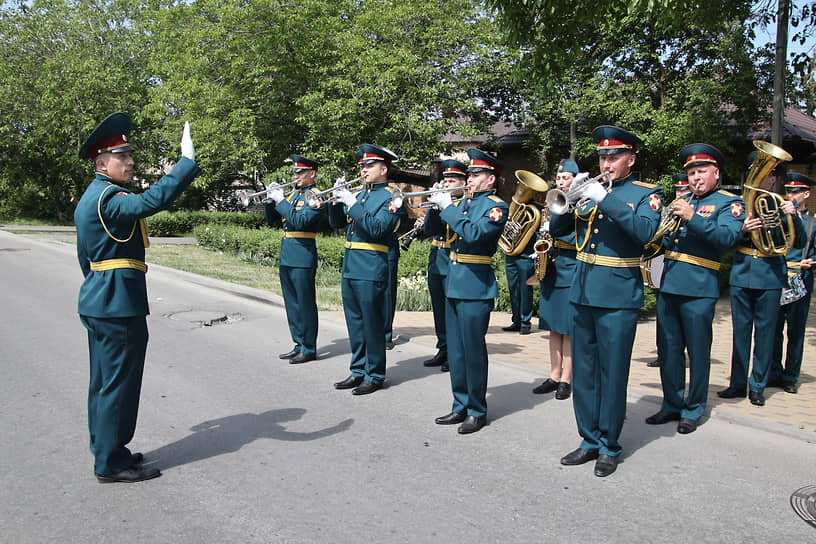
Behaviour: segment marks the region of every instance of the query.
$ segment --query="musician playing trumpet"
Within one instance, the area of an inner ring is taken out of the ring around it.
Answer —
[[[678,420],[677,432],[684,434],[693,432],[705,410],[708,393],[713,320],[716,302],[720,295],[719,272],[722,255],[740,239],[744,213],[743,198],[718,188],[722,155],[718,149],[707,144],[692,144],[682,149],[680,157],[686,171],[692,194],[678,197],[668,208],[669,215],[680,220],[675,229],[666,232],[662,241],[665,257],[660,295],[657,300],[658,346],[661,362],[660,373],[664,399],[660,411],[646,418],[646,424],[661,424]],[[689,354],[689,384],[686,392],[685,376],[685,350]]]
[[[425,234],[432,237],[432,245],[429,256],[428,267],[428,286],[431,299],[435,333],[437,338],[436,348],[437,352],[432,358],[423,362],[424,366],[431,367],[439,366],[442,371],[448,371],[447,336],[445,321],[445,285],[450,265],[450,259],[449,254],[452,242],[456,236],[449,226],[441,220],[438,207],[429,208],[427,213],[416,220],[415,228],[422,228]],[[438,188],[464,187],[467,178],[466,165],[454,159],[443,160],[441,165],[443,180]],[[451,192],[452,199],[457,199],[464,195]],[[459,202],[453,202],[454,207]]]
[[[543,394],[555,391],[555,399],[566,400],[571,396],[572,364],[570,344],[570,330],[572,318],[572,306],[569,301],[569,291],[576,264],[575,232],[571,232],[552,240],[550,256],[542,255],[538,258],[551,258],[547,273],[540,282],[539,311],[539,329],[549,331],[549,350],[551,366],[550,377],[533,389],[533,394]],[[561,159],[556,176],[556,183],[559,190],[566,193],[575,177],[579,172],[577,163],[572,159]],[[549,233],[549,222],[542,220],[541,233]]]
[[[317,264],[316,235],[324,214],[324,208],[314,208],[308,205],[307,198],[313,188],[319,162],[299,155],[290,155],[297,188],[285,197],[282,186],[274,183],[267,187],[267,199],[270,203],[265,206],[267,221],[271,224],[275,213],[282,217],[283,238],[281,242],[279,272],[287,319],[294,346],[290,351],[279,355],[279,359],[288,359],[292,365],[316,360],[316,341],[318,330],[318,314],[315,291],[315,283]]]

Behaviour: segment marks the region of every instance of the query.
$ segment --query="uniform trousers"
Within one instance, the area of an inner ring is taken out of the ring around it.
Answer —
[[[352,354],[350,369],[352,375],[380,385],[384,380],[386,368],[385,343],[385,325],[386,309],[384,299],[386,292],[386,281],[374,281],[342,278],[341,289],[345,316]]]
[[[434,323],[435,334],[437,339],[436,347],[440,355],[447,355],[448,348],[447,343],[446,322],[446,305],[444,287],[447,276],[428,272],[428,285],[431,301]]]
[[[446,303],[446,322],[448,345],[448,360],[453,397],[452,412],[473,416],[478,418],[486,416],[487,411],[486,396],[488,373],[488,360],[485,337],[494,303],[494,299],[478,300],[456,299],[447,298]]]
[[[133,456],[126,446],[132,439],[135,431],[148,337],[147,323],[145,316],[121,318],[102,318],[79,316],[88,333],[90,372],[88,403],[88,422],[90,434],[90,449],[95,458],[94,471],[99,474],[113,474],[133,466]]]
[[[710,356],[712,340],[712,325],[717,298],[705,298],[663,293],[658,297],[657,312],[661,326],[658,340],[661,363],[660,373],[663,395],[662,412],[674,414],[679,413],[682,418],[697,420],[704,414],[707,400],[710,371]],[[686,374],[685,355],[686,348],[689,354],[689,382],[688,393],[684,399]]]
[[[814,281],[812,274],[807,274],[804,279],[807,294],[802,298],[789,304],[779,307],[769,380],[771,382],[781,382],[785,384],[794,384],[798,382],[803,355],[804,339]],[[783,344],[783,330],[787,324],[787,345],[785,351],[785,358],[784,369],[782,364]]]
[[[530,328],[533,311],[533,288],[526,283],[527,279],[535,273],[535,262],[526,255],[519,256],[505,256],[505,271],[507,279],[512,312],[512,324],[518,324],[524,328]]]
[[[386,303],[385,324],[385,342],[393,342],[393,321],[395,316],[397,295],[398,275],[399,249],[390,248],[388,254],[388,282],[386,286],[386,294],[385,299]]]
[[[622,452],[618,440],[626,414],[626,396],[631,356],[637,323],[637,309],[612,309],[574,304],[574,319],[570,337],[573,367],[573,405],[579,433],[583,440],[580,448],[590,451],[597,451],[601,454],[616,456]]]
[[[300,268],[280,266],[280,279],[289,329],[295,345],[295,351],[307,355],[316,355],[316,341],[318,329],[318,313],[315,294],[315,286],[316,268]]]
[[[751,391],[762,393],[769,380],[771,358],[773,353],[774,336],[781,293],[781,289],[773,289],[767,290],[738,287],[731,285],[730,292],[732,323],[732,352],[730,386],[742,390],[748,385]],[[751,357],[751,341],[752,331],[754,340],[753,365],[749,381],[748,372]]]

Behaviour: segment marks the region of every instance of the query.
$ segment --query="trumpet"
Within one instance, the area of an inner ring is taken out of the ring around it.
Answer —
[[[586,178],[573,183],[568,189],[566,193],[558,189],[550,189],[547,193],[546,198],[546,202],[550,211],[559,215],[570,213],[574,210],[582,207],[589,203],[591,199],[585,198],[581,198],[581,194],[588,185],[597,181],[603,184],[607,190],[611,187],[612,180],[609,172],[602,172],[597,176],[590,178]]]
[[[454,202],[464,197],[465,192],[470,188],[467,184],[466,186],[450,187],[445,187],[423,191],[411,192],[403,192],[398,189],[393,192],[391,200],[392,204],[398,208],[402,206],[406,198],[411,199],[409,198],[431,195],[443,192],[451,192],[461,190],[462,192],[462,196],[453,200]],[[409,202],[409,206],[413,208],[422,208],[420,209],[434,208],[436,204],[426,201],[422,202],[419,206],[414,206]]]
[[[246,190],[240,190],[236,192],[236,197],[241,201],[242,206],[247,207],[258,197],[267,193],[267,189],[252,193]],[[280,186],[281,190],[282,189],[293,186],[298,182],[295,180]],[[265,204],[270,200],[265,198],[259,202]]]
[[[341,183],[322,191],[307,191],[305,198],[308,205],[313,208],[318,208],[325,204],[338,202],[338,200],[333,196],[327,199],[323,198],[326,196],[341,188],[345,188],[352,192],[362,189],[362,185],[359,187],[350,187],[363,178],[358,177]]]
[[[673,213],[675,206],[679,201],[684,200],[690,203],[701,184],[699,183],[695,185],[694,190],[687,195],[677,198],[673,201],[668,206],[664,206],[661,215],[661,221],[655,234],[650,241],[645,244],[643,250],[643,255],[644,259],[649,260],[658,255],[663,247],[664,239],[666,235],[673,237],[684,223],[683,219]]]

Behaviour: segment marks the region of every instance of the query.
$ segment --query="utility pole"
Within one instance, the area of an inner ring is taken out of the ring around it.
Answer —
[[[772,121],[771,125],[772,131],[772,144],[782,147],[784,134],[785,88],[785,79],[787,59],[787,50],[790,7],[789,0],[779,0],[777,14],[776,51],[775,58],[775,68]]]

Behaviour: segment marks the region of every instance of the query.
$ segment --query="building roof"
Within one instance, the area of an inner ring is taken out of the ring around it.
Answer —
[[[809,142],[816,144],[816,118],[808,115],[794,107],[789,106],[785,108],[784,117],[784,138],[797,137]],[[769,123],[763,123],[750,133],[750,137],[754,139],[771,140],[771,127]]]

